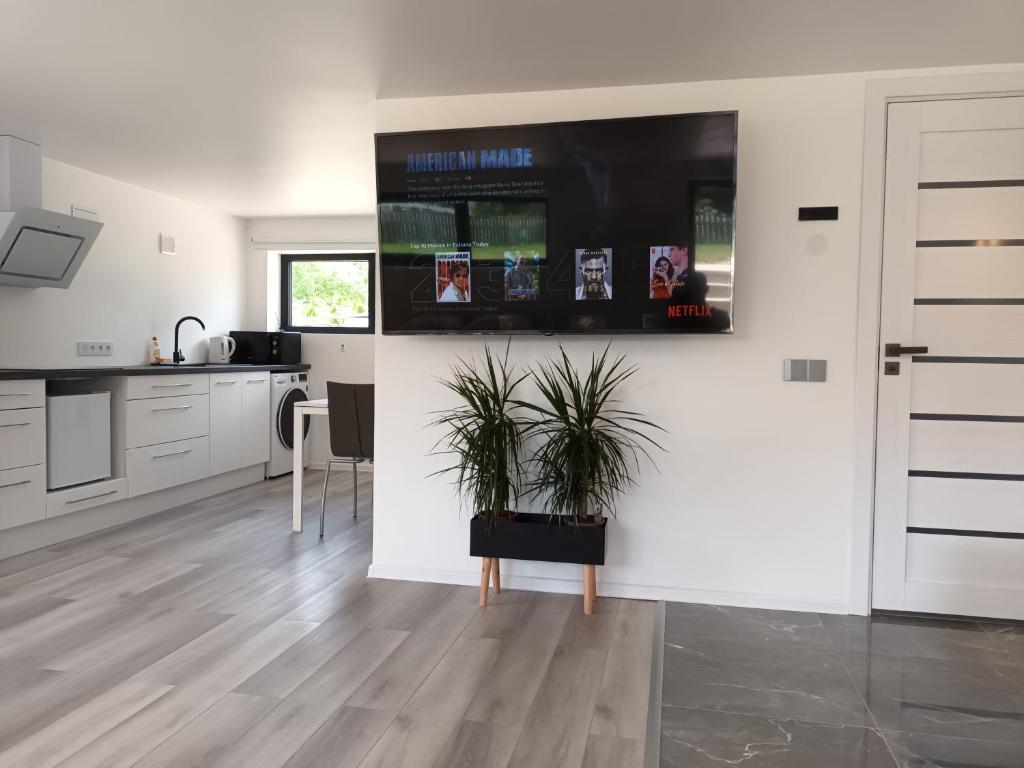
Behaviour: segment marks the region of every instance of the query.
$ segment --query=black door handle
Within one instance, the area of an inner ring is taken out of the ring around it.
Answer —
[[[908,354],[915,355],[924,354],[928,354],[928,347],[924,346],[912,347],[906,347],[902,346],[898,343],[889,343],[884,345],[885,357],[897,357]]]

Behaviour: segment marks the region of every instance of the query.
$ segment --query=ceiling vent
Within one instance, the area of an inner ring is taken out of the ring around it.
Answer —
[[[160,235],[160,253],[169,256],[174,256],[176,253],[176,244],[175,239],[173,236],[162,233]]]

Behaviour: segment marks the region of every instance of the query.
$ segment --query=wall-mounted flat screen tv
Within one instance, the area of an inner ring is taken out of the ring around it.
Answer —
[[[737,113],[723,112],[376,135],[382,326],[384,334],[521,333],[730,333],[733,329],[733,280],[734,268]]]

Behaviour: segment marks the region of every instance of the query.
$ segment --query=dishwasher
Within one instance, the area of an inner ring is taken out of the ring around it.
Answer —
[[[109,478],[111,474],[111,442],[110,392],[46,396],[47,442],[47,489],[52,490]]]

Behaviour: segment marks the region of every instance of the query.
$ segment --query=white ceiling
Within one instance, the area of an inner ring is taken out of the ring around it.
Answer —
[[[1024,61],[1024,3],[1019,0],[518,0],[113,0],[0,0],[0,130],[41,142],[46,156],[126,181],[243,216],[365,213],[373,211],[373,101],[378,98],[531,90]]]

